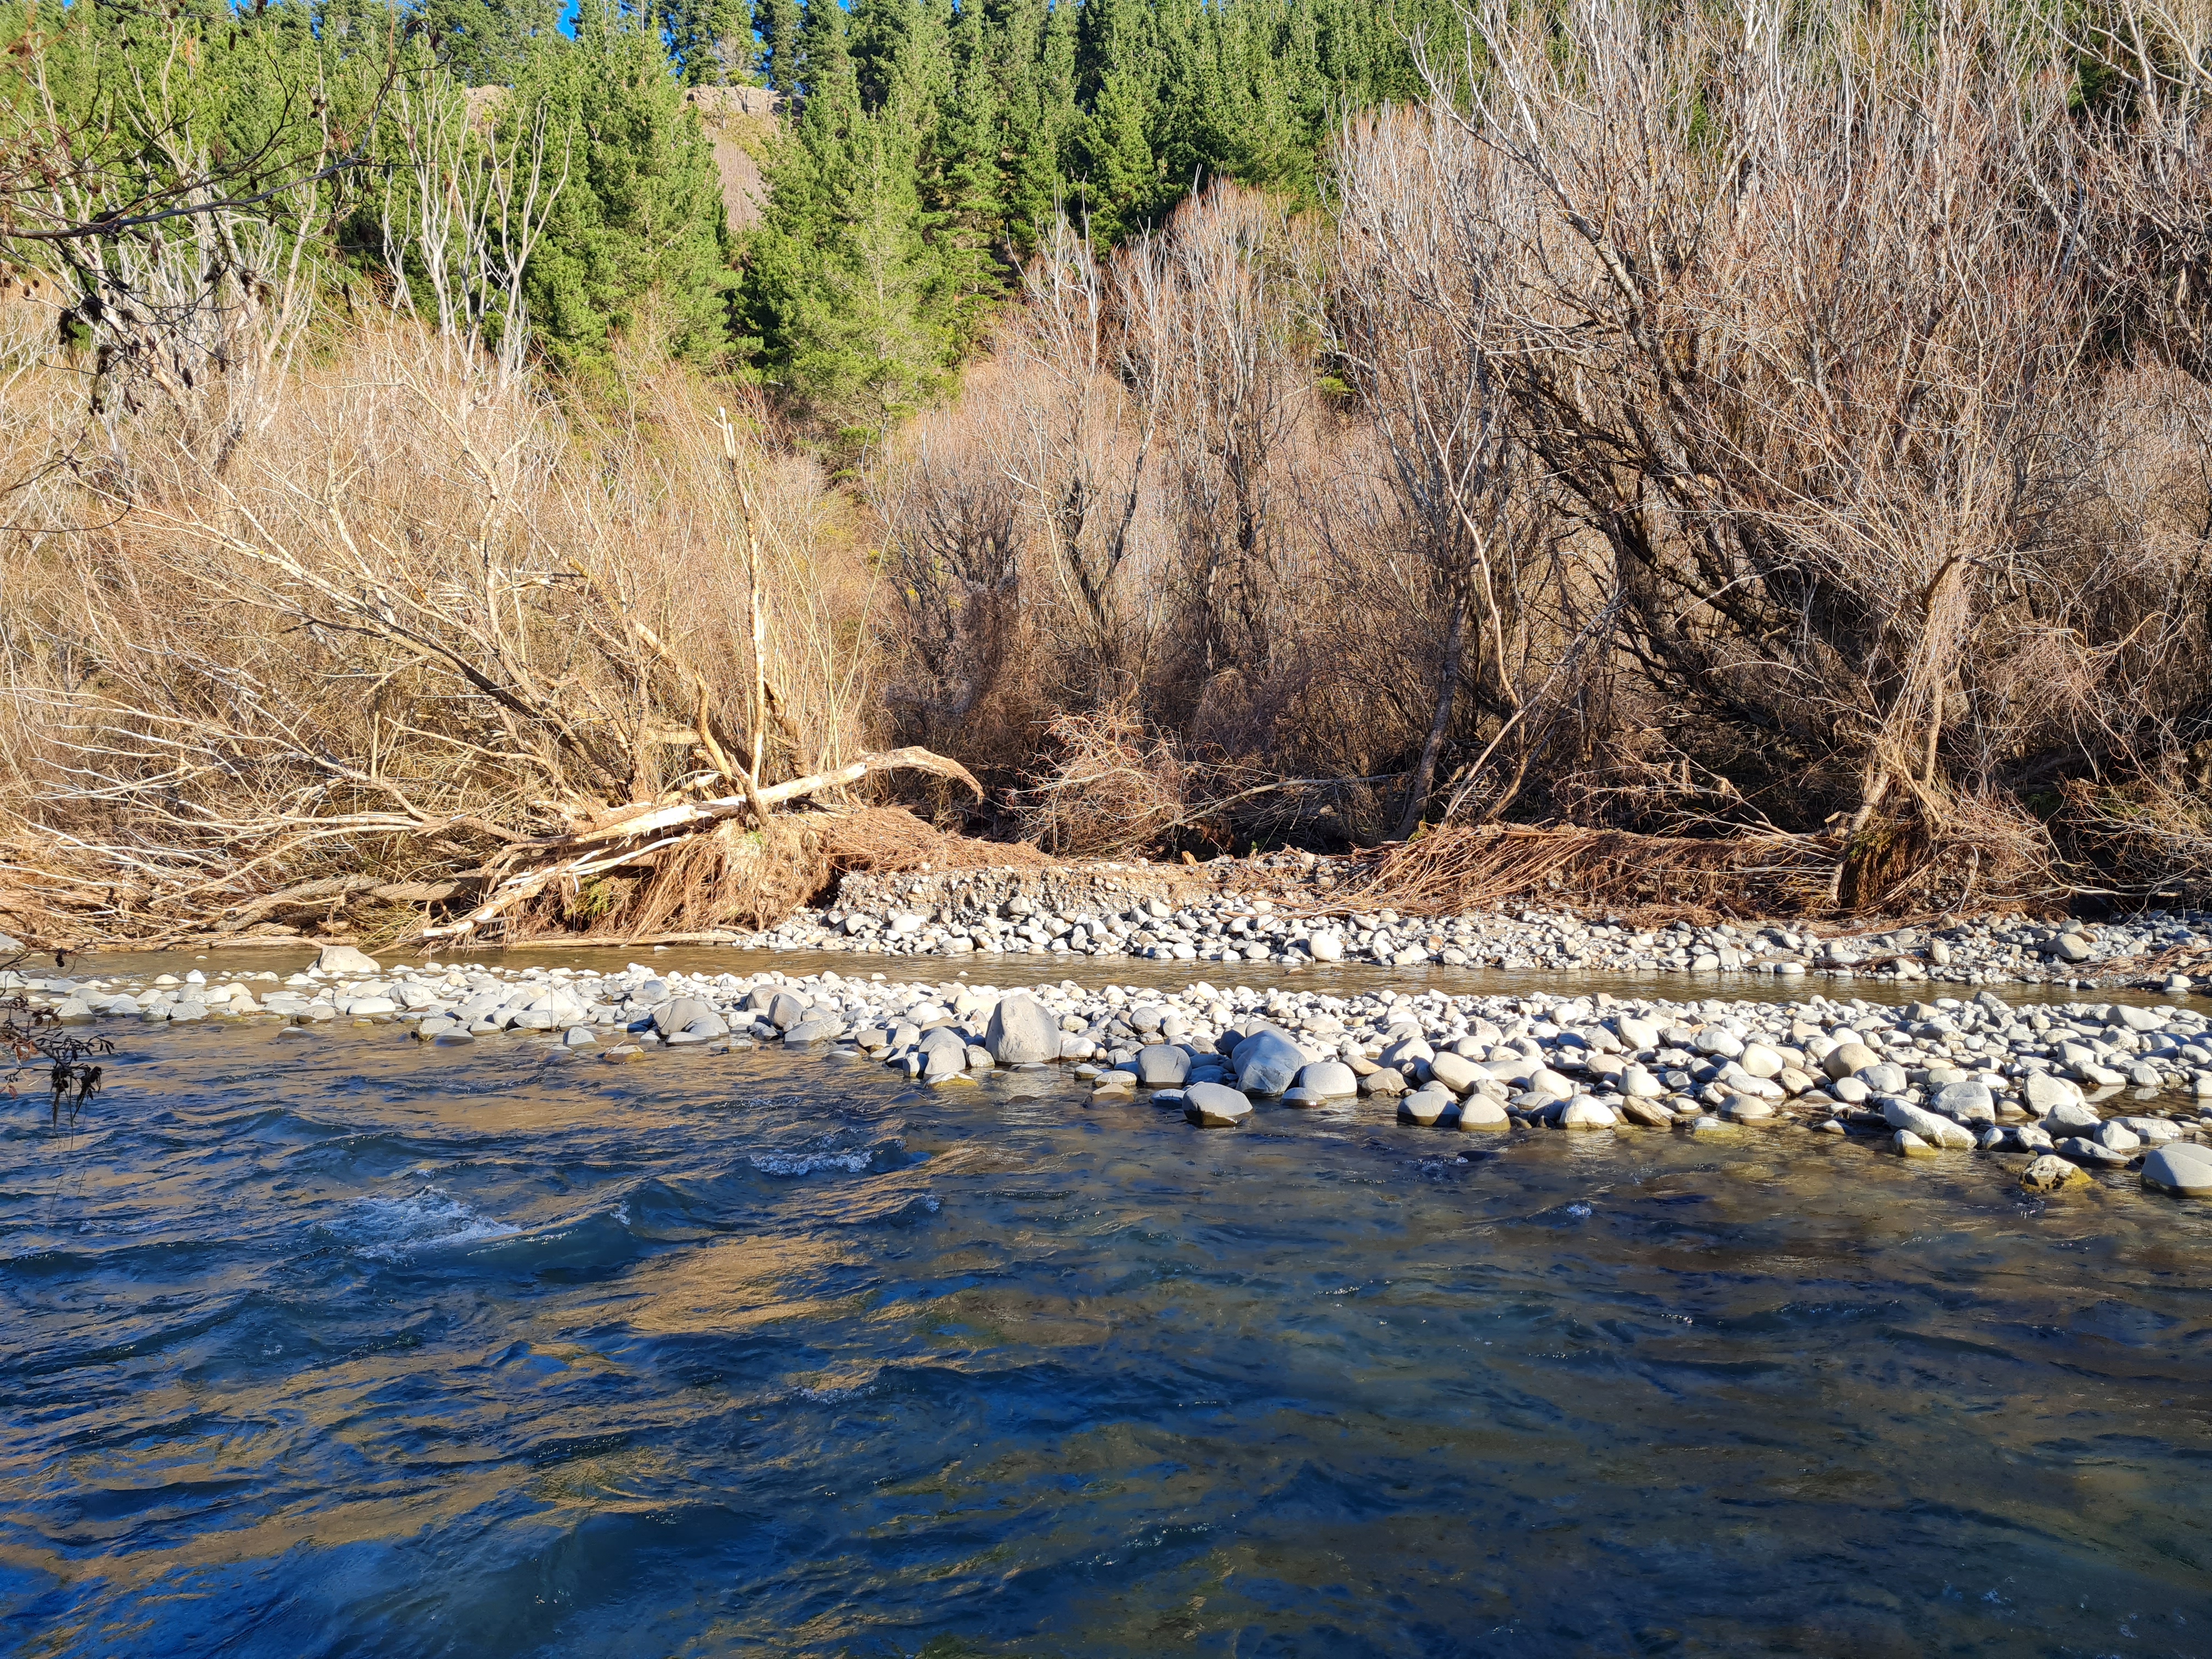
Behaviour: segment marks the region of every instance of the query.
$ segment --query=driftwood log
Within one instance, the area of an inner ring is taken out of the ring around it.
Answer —
[[[666,804],[635,803],[616,811],[564,837],[515,844],[501,855],[504,870],[482,902],[453,922],[426,927],[419,936],[423,942],[461,939],[562,880],[581,881],[748,816],[762,829],[774,808],[859,781],[872,773],[902,769],[920,771],[959,781],[981,799],[984,793],[979,782],[959,763],[921,747],[867,753],[843,766],[732,795]]]

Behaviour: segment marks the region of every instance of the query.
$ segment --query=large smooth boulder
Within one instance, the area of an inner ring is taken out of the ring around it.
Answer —
[[[653,1029],[664,1038],[672,1034],[686,1030],[696,1021],[709,1019],[720,1023],[711,1006],[701,999],[687,996],[676,998],[654,1012],[653,1018]]]
[[[1510,1129],[1511,1123],[1510,1115],[1503,1106],[1486,1097],[1474,1096],[1462,1104],[1457,1127],[1465,1132],[1492,1132]]]
[[[1253,1109],[1250,1101],[1239,1091],[1218,1084],[1198,1083],[1190,1085],[1185,1092],[1185,1115],[1188,1121],[1200,1127],[1233,1127],[1249,1115]]]
[[[2082,1107],[2085,1099],[2078,1085],[2070,1080],[2046,1073],[2030,1073],[2024,1081],[2022,1090],[2027,1109],[2038,1119],[2047,1118],[2054,1110],[2063,1106]]]
[[[767,1011],[768,1020],[780,1030],[787,1032],[805,1021],[807,1016],[807,1006],[795,995],[787,992],[779,992],[769,1001]]]
[[[1189,1077],[1190,1054],[1180,1046],[1167,1044],[1151,1044],[1139,1049],[1135,1060],[1137,1079],[1142,1084],[1154,1087],[1180,1087]]]
[[[2155,1148],[2145,1157],[2140,1176],[2143,1184],[2178,1196],[2212,1199],[2212,1151],[2190,1143],[2172,1142]]]
[[[1060,1057],[1062,1035],[1057,1017],[1030,995],[1018,994],[1002,998],[992,1013],[984,1044],[1000,1065],[1039,1064],[1055,1061]]]
[[[1618,1081],[1620,1093],[1632,1099],[1654,1100],[1668,1092],[1666,1086],[1646,1067],[1639,1063],[1632,1063],[1623,1068]]]
[[[1432,1061],[1435,1057],[1434,1050],[1424,1038],[1417,1035],[1408,1035],[1393,1042],[1384,1048],[1379,1058],[1381,1065],[1410,1073],[1418,1062]]]
[[[1307,942],[1310,955],[1316,963],[1335,963],[1342,961],[1346,951],[1342,934],[1332,932],[1322,932],[1313,934]]]
[[[1899,1094],[1910,1085],[1905,1068],[1884,1060],[1859,1069],[1855,1074],[1874,1094],[1886,1096]]]
[[[1587,1130],[1607,1129],[1617,1127],[1619,1119],[1610,1108],[1593,1099],[1583,1097],[1569,1101],[1559,1116],[1559,1127],[1566,1130]]]
[[[2054,1134],[2068,1131],[2086,1131],[2094,1133],[2103,1121],[2093,1108],[2078,1101],[2072,1103],[2061,1103],[2039,1117],[2040,1126]]]
[[[1300,1071],[1309,1063],[1304,1053],[1282,1032],[1261,1029],[1240,1043],[1231,1059],[1239,1089],[1249,1096],[1279,1096],[1290,1089]]]
[[[1784,1068],[1786,1063],[1783,1055],[1776,1049],[1765,1044],[1754,1042],[1746,1045],[1739,1063],[1745,1073],[1754,1079],[1769,1079],[1778,1078]]]
[[[1435,1056],[1431,1062],[1432,1079],[1456,1095],[1464,1095],[1472,1091],[1479,1083],[1488,1079],[1489,1074],[1474,1061],[1456,1053],[1447,1052]]]
[[[1399,1103],[1398,1117],[1400,1121],[1424,1127],[1433,1127],[1455,1105],[1455,1098],[1446,1090],[1432,1085],[1405,1095]]]
[[[1963,1126],[1895,1096],[1881,1099],[1880,1105],[1885,1121],[1896,1129],[1908,1132],[1930,1146],[1970,1150],[1976,1145],[1973,1134]]]
[[[1563,1100],[1571,1099],[1578,1092],[1577,1085],[1560,1073],[1548,1068],[1539,1068],[1528,1078],[1527,1087],[1529,1091]]]
[[[380,971],[379,963],[351,945],[326,945],[320,948],[314,967],[326,975],[374,975]]]
[[[1310,1063],[1302,1068],[1296,1079],[1297,1087],[1326,1100],[1352,1097],[1358,1092],[1358,1079],[1350,1066],[1341,1061],[1325,1060]]]
[[[1994,1123],[1996,1117],[1995,1098],[1987,1086],[1978,1079],[1946,1084],[1937,1091],[1931,1104],[1941,1114],[1966,1123]]]
[[[1822,1068],[1832,1079],[1849,1077],[1866,1067],[1881,1063],[1881,1056],[1866,1045],[1856,1042],[1845,1042],[1837,1045],[1821,1060]]]

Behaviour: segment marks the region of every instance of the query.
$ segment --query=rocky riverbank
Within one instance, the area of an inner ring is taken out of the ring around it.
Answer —
[[[2106,923],[1991,915],[1864,929],[1789,921],[1643,927],[1537,909],[1437,916],[1408,915],[1389,908],[1346,911],[1335,902],[1328,860],[1284,856],[1199,867],[1131,864],[847,876],[830,906],[798,911],[775,928],[730,941],[754,948],[951,957],[1012,956],[1127,957],[1196,963],[1340,963],[1622,974],[1720,973],[1765,975],[1783,983],[1813,975],[1967,987],[2039,982],[2085,989],[2130,984],[2180,996],[2212,985],[2212,915],[2160,910]]]
[[[62,1022],[264,1020],[302,1040],[327,1027],[405,1028],[418,1040],[459,1048],[516,1032],[618,1063],[692,1046],[719,1053],[768,1043],[882,1064],[921,1083],[957,1086],[1000,1067],[1066,1066],[1102,1105],[1146,1099],[1204,1127],[1231,1127],[1269,1111],[1364,1103],[1410,1127],[1492,1137],[1534,1133],[1662,1131],[1717,1139],[1794,1131],[1862,1138],[1884,1151],[1919,1158],[1954,1152],[2018,1159],[2024,1187],[2054,1191],[2092,1171],[2136,1171],[2144,1185],[2183,1196],[2212,1196],[2212,1020],[2193,1010],[2079,1002],[2013,1008],[1992,992],[1887,1007],[1822,997],[1763,1003],[1383,991],[1351,996],[1197,981],[1176,993],[1057,982],[1012,990],[963,982],[917,984],[833,974],[661,975],[636,963],[618,973],[427,963],[387,969],[343,945],[301,974],[85,978],[8,974],[0,981]]]

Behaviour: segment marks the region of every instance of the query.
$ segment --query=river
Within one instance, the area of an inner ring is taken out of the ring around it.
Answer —
[[[106,1093],[58,1131],[40,1095],[0,1108],[1,1631],[21,1655],[527,1656],[1653,1653],[2212,1655],[2212,1215],[2106,1176],[2060,1200],[2025,1199],[2000,1161],[1960,1155],[1908,1163],[1809,1133],[1754,1133],[1722,1148],[1662,1133],[1517,1135],[1493,1146],[1395,1124],[1386,1106],[1261,1111],[1241,1131],[1203,1132],[1145,1103],[1099,1107],[1054,1072],[923,1091],[860,1060],[677,1050],[610,1066],[520,1034],[449,1050],[351,1030],[281,1043],[267,1026],[120,1026]],[[944,977],[942,965],[838,956],[837,970]],[[1097,978],[1195,977],[1213,964],[1111,963]],[[1017,960],[969,971],[1012,983],[1062,966]],[[1639,994],[1688,994],[1684,981],[1642,978]]]

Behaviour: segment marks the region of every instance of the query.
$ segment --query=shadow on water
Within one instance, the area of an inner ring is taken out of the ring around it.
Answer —
[[[921,1091],[865,1063],[686,1052],[607,1066],[521,1035],[448,1050],[349,1032],[276,1045],[264,1028],[137,1030],[70,1134],[23,1101],[0,1121],[1,1619],[15,1653],[246,1655],[1216,1654],[2212,1654],[2212,1295],[2203,1272],[2212,1216],[2105,1176],[2063,1200],[2023,1200],[2003,1161],[1954,1155],[1910,1164],[1808,1133],[1754,1133],[1721,1151],[1662,1134],[1522,1135],[1475,1146],[1362,1106],[1261,1113],[1242,1131],[1204,1133],[1143,1102],[1095,1108],[1049,1071]]]

